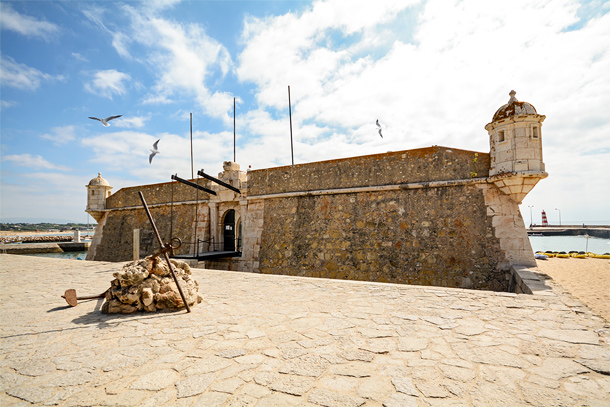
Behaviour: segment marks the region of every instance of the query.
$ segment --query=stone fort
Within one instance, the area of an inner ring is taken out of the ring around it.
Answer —
[[[204,267],[237,271],[504,291],[509,290],[511,266],[536,266],[518,205],[539,180],[547,177],[542,156],[542,123],[545,118],[531,104],[517,100],[512,90],[508,103],[500,107],[486,126],[490,144],[490,153],[477,152],[439,146],[265,169],[242,171],[237,163],[225,161],[216,181],[199,177],[189,181],[216,193],[209,193],[179,182],[128,187],[111,194],[112,187],[99,175],[88,184],[87,210],[99,222],[86,260],[125,261],[133,259],[134,245],[142,257],[159,250],[138,193],[143,193],[163,240],[178,237],[184,242],[174,255],[205,259]],[[232,253],[232,257],[222,257],[223,252]]]

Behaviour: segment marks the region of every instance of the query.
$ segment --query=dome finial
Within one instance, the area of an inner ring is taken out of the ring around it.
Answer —
[[[510,104],[515,102],[518,101],[515,96],[516,94],[517,93],[513,90],[511,90],[509,94],[510,98],[508,103]]]

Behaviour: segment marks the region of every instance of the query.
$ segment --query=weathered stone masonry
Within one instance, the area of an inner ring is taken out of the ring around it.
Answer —
[[[89,257],[96,260],[130,260],[132,251],[131,230],[141,228],[141,255],[149,254],[154,250],[151,230],[136,193],[142,189],[163,237],[178,236],[186,243],[199,239],[223,244],[225,220],[230,211],[235,218],[235,244],[242,252],[242,257],[207,261],[205,266],[211,268],[279,274],[497,290],[507,290],[511,265],[534,266],[535,261],[518,207],[520,200],[546,173],[535,169],[545,168],[541,160],[541,124],[545,117],[538,115],[530,104],[524,120],[506,113],[515,99],[512,93],[510,102],[497,111],[493,122],[486,126],[490,134],[491,154],[441,147],[433,147],[244,172],[235,163],[227,162],[218,177],[242,190],[241,196],[207,181],[205,187],[217,190],[218,196],[211,196],[179,184],[160,184],[123,189],[108,198],[107,208],[103,211]],[[526,142],[510,138],[528,138],[529,148],[540,149],[536,154],[526,149],[511,151],[512,159],[519,164],[524,156],[540,160],[527,168],[507,167],[506,160],[506,144],[524,146]],[[537,127],[536,131],[510,131],[516,120]],[[194,253],[194,246],[185,244],[180,253]],[[493,164],[502,161],[503,169],[499,172]],[[500,161],[496,154],[504,154]],[[503,115],[495,120],[501,110]]]

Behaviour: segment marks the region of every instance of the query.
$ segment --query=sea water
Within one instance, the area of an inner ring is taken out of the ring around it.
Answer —
[[[87,251],[76,251],[74,252],[49,253],[48,253],[25,254],[31,256],[44,257],[59,258],[64,259],[85,260],[87,255]]]
[[[534,252],[539,251],[563,251],[567,252],[574,251],[581,251],[590,252],[598,254],[602,254],[610,252],[610,239],[591,237],[587,238],[586,236],[529,236],[530,243]]]

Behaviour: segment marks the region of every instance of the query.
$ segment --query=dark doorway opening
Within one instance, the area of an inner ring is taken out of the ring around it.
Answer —
[[[228,251],[235,251],[235,210],[228,210],[224,218],[223,226],[224,234],[224,246],[223,250]]]

